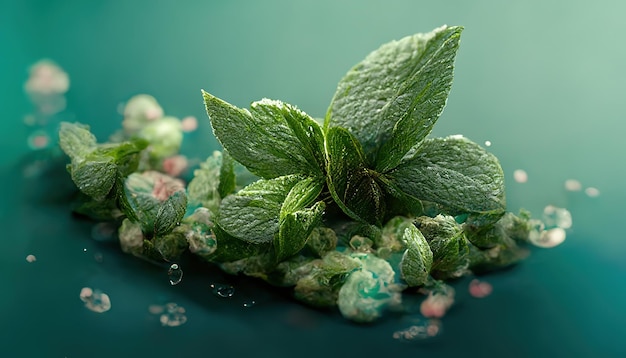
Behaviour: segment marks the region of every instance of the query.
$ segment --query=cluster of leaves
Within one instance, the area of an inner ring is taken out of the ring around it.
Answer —
[[[496,157],[464,137],[427,138],[444,107],[452,84],[454,62],[462,27],[441,27],[427,34],[417,34],[384,45],[359,62],[340,82],[322,124],[296,107],[279,101],[266,99],[251,104],[250,109],[241,109],[203,91],[204,100],[213,131],[225,151],[215,153],[197,169],[186,191],[172,184],[162,197],[156,187],[168,181],[152,174],[135,173],[137,153],[146,147],[142,139],[114,144],[98,145],[85,127],[66,124],[61,129],[61,146],[72,160],[69,170],[79,189],[94,203],[118,208],[125,218],[119,234],[125,250],[146,257],[174,260],[185,248],[222,267],[225,271],[259,277],[277,285],[294,286],[296,297],[315,306],[338,306],[344,316],[357,321],[371,321],[378,317],[382,308],[400,303],[400,293],[405,287],[431,285],[434,279],[451,279],[471,272],[510,265],[526,255],[517,243],[526,241],[532,227],[527,213],[517,216],[506,212],[503,172]],[[259,179],[237,190],[235,167],[240,164]]]

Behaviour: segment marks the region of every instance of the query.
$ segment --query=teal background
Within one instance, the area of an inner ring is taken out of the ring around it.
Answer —
[[[5,192],[0,206],[1,234],[0,355],[9,357],[200,356],[365,356],[390,355],[528,357],[626,357],[622,326],[626,323],[626,250],[621,225],[624,199],[624,71],[626,52],[623,31],[624,1],[287,1],[96,1],[8,0],[0,2],[0,179]],[[21,169],[39,155],[28,151],[23,116],[33,110],[22,90],[29,66],[41,58],[53,59],[69,73],[68,110],[76,120],[89,124],[98,137],[104,139],[122,122],[116,106],[137,93],[148,93],[156,97],[169,115],[195,115],[202,121],[199,131],[188,136],[183,152],[204,156],[217,147],[202,107],[201,88],[241,107],[266,96],[292,103],[314,116],[323,116],[338,80],[349,68],[383,43],[417,32],[426,32],[443,24],[465,26],[449,102],[433,135],[463,134],[479,143],[489,140],[507,175],[507,194],[510,211],[528,207],[537,217],[548,203],[569,208],[575,220],[565,244],[550,250],[534,249],[530,258],[512,269],[483,277],[494,285],[493,295],[480,301],[466,294],[467,280],[456,282],[458,303],[443,320],[443,334],[433,340],[408,344],[392,340],[393,332],[411,325],[407,318],[391,317],[369,327],[344,322],[335,312],[318,312],[293,302],[286,293],[249,280],[225,276],[193,262],[180,285],[170,287],[165,270],[124,255],[116,245],[90,240],[91,223],[72,218],[62,195],[67,183],[62,169],[35,179],[22,178]],[[181,327],[165,328],[146,310],[149,304],[175,301],[186,308],[189,321]],[[86,310],[77,296],[83,286],[98,287],[111,296],[113,309],[101,315]],[[598,198],[564,190],[563,182],[571,177],[601,190]],[[214,297],[207,286],[213,281],[235,284],[236,294],[230,301]],[[530,176],[526,184],[513,182],[512,171],[521,168]],[[102,264],[92,259],[95,251],[104,255]],[[24,261],[27,254],[37,255],[35,264]],[[241,307],[251,299],[258,303],[251,308]]]

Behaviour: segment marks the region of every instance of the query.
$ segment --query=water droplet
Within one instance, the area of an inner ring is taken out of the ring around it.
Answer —
[[[83,248],[83,252],[87,252],[87,248]]]
[[[528,179],[528,175],[527,175],[526,171],[525,171],[521,169],[518,169],[513,172],[514,180],[519,183],[526,183]]]
[[[225,298],[229,298],[233,296],[235,291],[235,289],[232,285],[215,283],[210,285],[210,287],[215,295]]]
[[[179,306],[175,303],[167,303],[164,308],[164,312],[160,315],[160,321],[163,326],[175,327],[186,323],[187,319],[185,312],[186,312],[183,307]]]
[[[111,303],[110,299],[108,295],[96,289],[95,290],[88,287],[81,288],[80,299],[85,303],[85,307],[94,312],[101,313],[108,311],[111,307]]]
[[[580,182],[580,181],[573,179],[569,179],[565,181],[564,185],[566,190],[571,191],[579,191],[582,189],[582,185]]]
[[[473,279],[469,285],[469,292],[472,297],[479,298],[483,298],[488,296],[492,293],[493,289],[492,285],[490,283],[476,279]]]
[[[245,302],[243,303],[243,307],[249,308],[254,306],[256,305],[256,301],[252,300],[251,301]]]
[[[178,264],[174,263],[173,263],[168,270],[168,274],[169,280],[171,285],[176,285],[182,281],[183,273],[182,269],[180,268]]]
[[[28,256],[27,254],[26,261],[30,263],[37,261],[35,260],[37,260],[35,255],[29,254]]]
[[[600,191],[597,188],[593,187],[589,187],[585,189],[585,193],[590,197],[596,197],[600,195]]]
[[[572,225],[572,218],[571,214],[568,210],[564,208],[560,208],[552,205],[549,205],[544,208],[543,215],[543,220],[545,224],[546,228],[559,227],[565,229],[569,229]]]
[[[393,333],[393,338],[397,340],[408,342],[426,339],[434,337],[440,334],[441,330],[441,321],[437,319],[428,319],[430,320],[419,321],[415,324],[403,330],[397,331]]]
[[[486,147],[490,147],[492,144],[492,142],[488,140],[487,139],[484,143]]]
[[[556,227],[548,230],[544,230],[540,235],[534,235],[529,237],[529,239],[533,245],[544,248],[551,248],[559,245],[564,241],[566,237],[566,233],[564,229],[559,227]]]

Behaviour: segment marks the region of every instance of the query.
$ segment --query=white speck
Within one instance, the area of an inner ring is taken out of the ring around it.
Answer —
[[[35,255],[30,254],[26,257],[26,261],[30,263],[35,262],[37,260]]]
[[[569,191],[579,191],[582,189],[582,185],[580,182],[580,181],[573,179],[569,179],[565,181],[565,189]]]
[[[600,191],[596,188],[594,187],[589,187],[585,189],[585,193],[590,197],[596,197],[600,195]]]
[[[539,247],[546,248],[551,248],[559,245],[564,241],[566,237],[565,229],[558,227],[543,231],[540,236],[533,238],[531,235],[530,239],[532,244]]]
[[[484,143],[486,147],[490,147],[492,144],[492,142],[488,140],[484,142]]]
[[[83,252],[87,252],[87,248],[85,248],[84,247]]]
[[[526,183],[528,179],[528,175],[527,175],[526,171],[525,171],[521,169],[518,169],[513,172],[514,180],[519,183]]]

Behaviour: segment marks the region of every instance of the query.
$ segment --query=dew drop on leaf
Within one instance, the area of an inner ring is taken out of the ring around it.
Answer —
[[[215,283],[210,285],[210,287],[215,295],[225,298],[229,298],[233,296],[235,291],[235,289],[232,285]]]
[[[174,263],[169,267],[168,272],[169,281],[171,285],[175,285],[179,284],[182,280],[183,274],[183,272],[179,265],[175,263]]]

